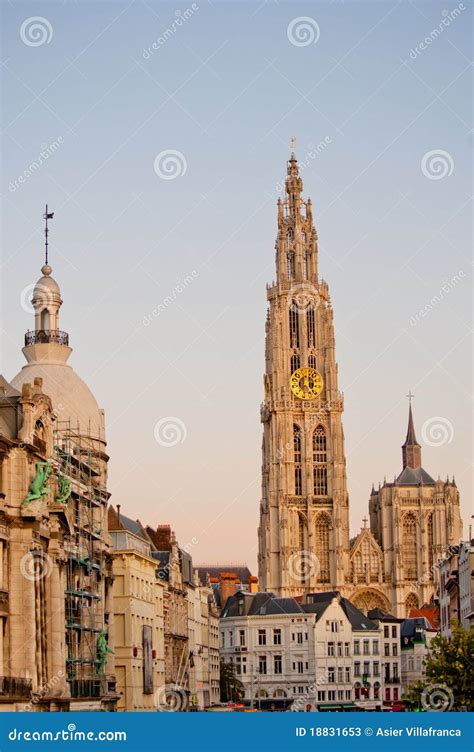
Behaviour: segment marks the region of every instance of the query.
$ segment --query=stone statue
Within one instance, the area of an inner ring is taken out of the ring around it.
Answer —
[[[49,462],[40,461],[36,463],[36,473],[30,485],[28,495],[23,499],[22,504],[28,504],[33,501],[41,498],[49,493],[50,489],[47,482],[52,472],[52,468]]]
[[[107,660],[107,655],[114,652],[108,645],[105,631],[101,630],[98,636],[96,648],[98,667],[97,673],[100,675],[105,675],[105,668]]]
[[[57,481],[58,483],[58,490],[56,498],[56,503],[61,504],[66,504],[68,500],[71,495],[72,490],[71,481],[64,476],[58,475]]]

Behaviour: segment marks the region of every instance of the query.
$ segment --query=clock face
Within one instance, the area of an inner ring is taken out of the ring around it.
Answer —
[[[323,379],[320,373],[315,369],[307,367],[308,368],[300,368],[293,372],[290,379],[290,387],[294,395],[301,400],[311,400],[316,398],[321,394],[323,387]]]

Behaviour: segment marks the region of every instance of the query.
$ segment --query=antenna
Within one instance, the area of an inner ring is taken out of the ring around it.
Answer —
[[[46,203],[45,209],[45,213],[43,214],[43,218],[45,221],[45,264],[48,265],[48,219],[52,219],[54,216],[54,212],[48,213],[48,206]]]

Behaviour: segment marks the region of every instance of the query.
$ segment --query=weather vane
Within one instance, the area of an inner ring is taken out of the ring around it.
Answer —
[[[48,219],[52,219],[54,216],[54,212],[48,213],[48,205],[46,204],[45,208],[45,212],[43,215],[43,219],[45,219],[45,264],[48,265]]]

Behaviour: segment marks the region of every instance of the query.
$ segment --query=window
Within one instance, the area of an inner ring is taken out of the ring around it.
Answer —
[[[303,634],[302,632],[298,632],[297,635],[297,643],[299,644],[303,644]]]
[[[233,632],[231,631],[229,631],[229,644],[231,648],[233,645]]]
[[[293,231],[290,227],[287,232],[286,239],[287,263],[287,275],[289,280],[293,280],[295,273],[295,257],[293,245],[294,247],[294,235]]]
[[[364,655],[368,655],[370,654],[369,645],[369,640],[364,640],[363,643],[363,653]]]
[[[329,690],[328,693],[328,700],[331,701],[335,701],[336,699],[336,691],[334,690]]]
[[[280,655],[275,655],[274,658],[274,673],[277,674],[282,674],[282,656]]]
[[[337,654],[338,656],[342,656],[342,643],[338,643],[337,646]]]
[[[318,690],[318,701],[320,702],[324,702],[326,698],[326,692],[322,690]]]
[[[317,368],[317,364],[316,357],[314,354],[310,354],[308,357],[308,366],[311,368],[315,369]]]
[[[338,690],[338,700],[342,701],[344,697],[344,693],[343,690]]]
[[[349,643],[345,643],[344,646],[344,653],[346,657],[349,657],[350,655],[350,647]]]
[[[360,677],[361,673],[360,671],[360,667],[361,665],[359,661],[356,661],[354,664],[354,676],[356,677]]]
[[[281,645],[281,629],[273,629],[273,644],[276,645]]]
[[[297,670],[298,674],[303,674],[304,670],[304,666],[303,661],[298,661],[297,664]]]
[[[385,645],[384,643],[384,654],[385,656],[389,656],[390,654],[390,646],[387,642]]]
[[[378,640],[373,640],[372,645],[372,654],[374,655],[378,655],[379,653],[379,644]]]
[[[388,626],[384,626],[384,636],[385,638],[389,638],[389,628]]]
[[[351,679],[351,674],[350,667],[345,667],[345,681],[346,683],[350,683]]]
[[[397,643],[393,643],[392,646],[392,655],[397,657],[398,653]]]
[[[409,657],[408,660],[408,669],[409,671],[413,671],[414,669],[414,659],[413,657]]]
[[[351,690],[346,690],[345,692],[345,696],[346,700],[351,700]]]
[[[360,642],[359,640],[355,640],[354,643],[354,655],[360,655]]]
[[[335,649],[334,651],[335,646],[334,642],[329,642],[328,645],[328,650],[327,655],[330,656],[334,656],[335,654]]]
[[[302,457],[302,441],[301,430],[298,425],[294,425],[293,428],[294,453],[295,473],[295,495],[302,495],[302,469],[301,465]]]
[[[327,495],[328,491],[327,474],[327,444],[326,433],[324,427],[320,425],[315,430],[313,434],[313,473],[314,495]]]
[[[299,355],[294,353],[291,357],[290,364],[291,373],[293,373],[300,368],[300,357]]]
[[[369,661],[364,661],[363,666],[363,675],[365,676],[369,676],[370,674],[370,665]]]
[[[246,657],[243,657],[237,656],[236,661],[236,674],[239,675],[246,674]]]
[[[223,630],[221,633],[221,647],[225,647],[225,633]]]
[[[245,630],[239,630],[239,642],[240,646],[245,646]]]
[[[315,324],[314,307],[310,304],[307,309],[306,315],[307,321],[307,347],[315,347],[316,344],[315,339]]]
[[[264,629],[259,629],[258,632],[258,644],[261,645],[266,645],[266,630]]]
[[[373,699],[375,700],[379,700],[380,698],[380,685],[377,683],[374,684],[373,695]]]
[[[359,686],[355,686],[354,690],[354,694],[355,700],[360,700],[360,689],[361,691],[360,684]]]
[[[299,333],[299,316],[298,307],[296,303],[292,301],[289,312],[289,319],[290,341],[290,346],[293,348],[299,348],[300,344]]]
[[[337,678],[338,684],[343,683],[344,679],[344,676],[343,667],[338,667]]]
[[[391,692],[390,688],[386,688],[385,691],[385,700],[386,702],[390,702],[391,700]]]
[[[394,688],[393,693],[393,699],[394,701],[398,701],[399,697],[399,693],[398,688]]]
[[[258,666],[259,666],[258,670],[259,674],[266,674],[267,672],[267,661],[266,656],[259,656],[259,662]]]
[[[392,665],[393,677],[394,680],[398,680],[398,665],[397,663],[393,663]]]
[[[380,666],[379,662],[374,662],[373,665],[373,675],[375,676],[379,676],[380,674]]]
[[[333,667],[329,667],[328,670],[328,683],[335,683],[335,668]]]
[[[433,514],[430,514],[428,519],[427,526],[427,546],[429,569],[429,575],[432,580],[433,578],[433,572],[435,564],[434,538],[433,525]]]
[[[331,631],[337,634],[339,625],[337,621],[331,621]]]
[[[396,626],[392,626],[392,638],[397,638],[397,630]]]
[[[319,582],[330,582],[330,577],[329,546],[330,540],[330,519],[328,515],[324,513],[320,513],[316,519],[315,526],[315,553],[319,562]],[[334,628],[334,622],[332,622],[331,631],[334,632],[338,630]]]
[[[405,580],[417,580],[417,532],[416,519],[414,513],[407,513],[403,519],[402,534],[402,558]]]

